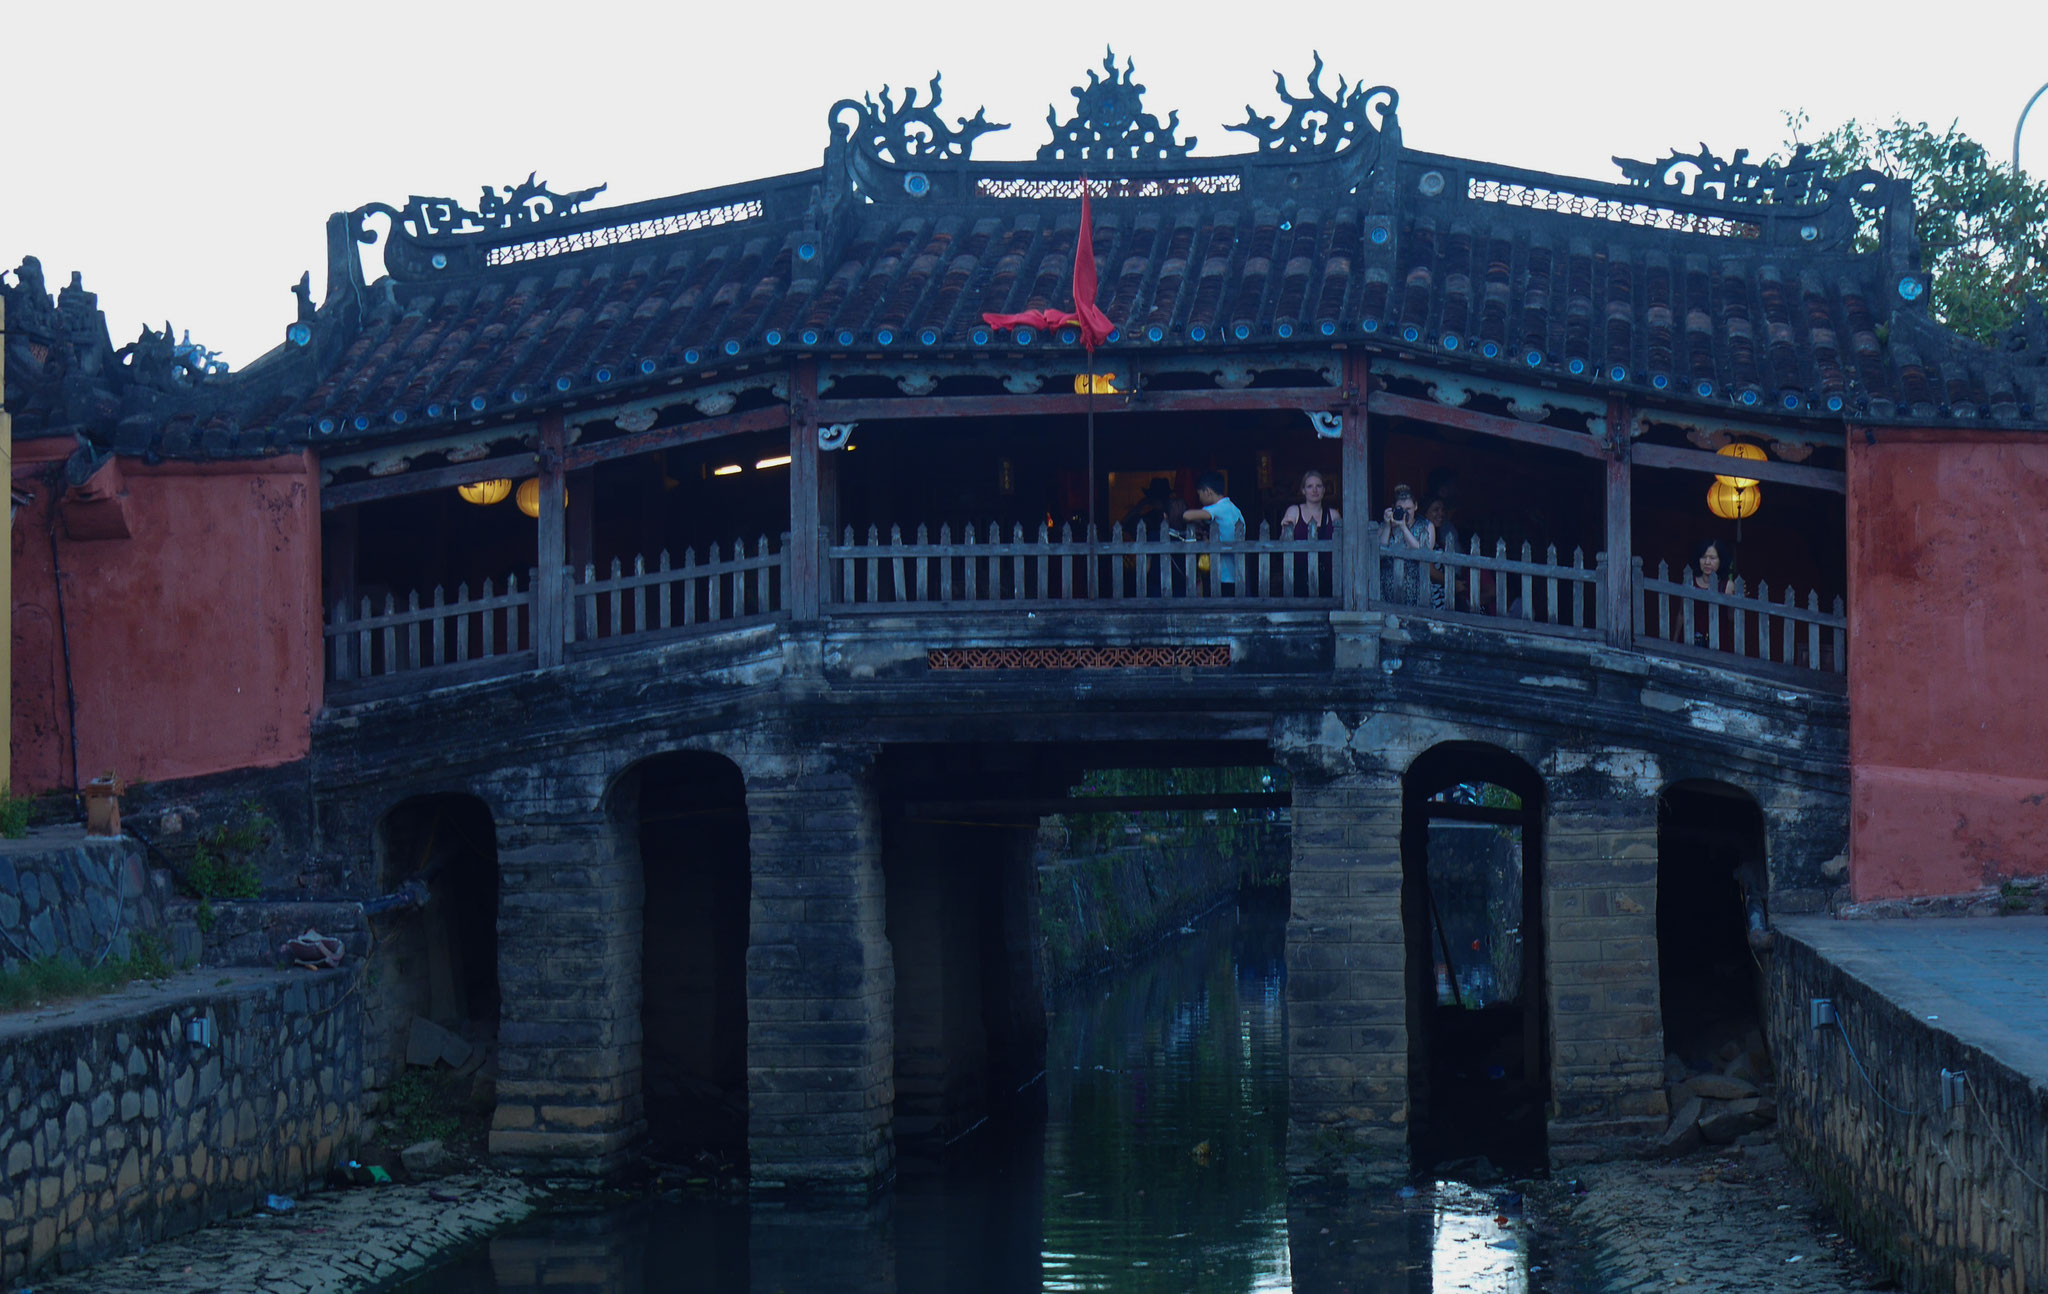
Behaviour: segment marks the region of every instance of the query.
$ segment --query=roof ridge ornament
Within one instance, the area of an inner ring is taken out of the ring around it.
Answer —
[[[1134,60],[1128,58],[1120,74],[1116,66],[1113,48],[1108,48],[1103,63],[1108,80],[1089,69],[1087,86],[1070,88],[1076,100],[1075,114],[1064,124],[1059,122],[1056,109],[1048,107],[1047,122],[1053,133],[1053,141],[1038,149],[1037,160],[1066,162],[1175,160],[1188,157],[1197,140],[1192,135],[1183,142],[1175,138],[1178,128],[1178,111],[1171,111],[1165,124],[1143,109],[1145,86],[1133,80]]]
[[[930,99],[921,105],[916,87],[906,87],[899,104],[893,100],[891,86],[883,85],[879,98],[865,94],[861,100],[840,99],[827,114],[838,137],[857,146],[872,159],[899,167],[970,159],[974,141],[983,134],[1010,129],[1008,124],[987,121],[985,107],[979,108],[973,117],[956,117],[957,126],[948,127],[936,111],[942,99],[941,75],[935,72],[929,84]],[[849,112],[853,120],[843,120]]]
[[[393,219],[409,223],[414,237],[421,238],[466,234],[516,231],[577,214],[584,204],[608,188],[608,183],[559,195],[551,191],[545,181],[536,181],[537,172],[530,172],[526,180],[516,185],[503,186],[503,197],[489,185],[483,186],[477,208],[471,211],[452,198],[411,195],[403,212],[391,212]],[[385,205],[373,203],[360,210],[392,211]]]
[[[1750,162],[1748,149],[1737,149],[1730,160],[1719,158],[1703,142],[1696,154],[1673,152],[1654,162],[1612,157],[1630,186],[1666,189],[1686,197],[1707,198],[1729,203],[1797,205],[1816,203],[1828,196],[1829,180],[1822,162],[1812,157],[1812,145],[1800,143],[1788,163]]]
[[[1259,153],[1315,154],[1339,155],[1374,145],[1381,134],[1395,131],[1399,93],[1389,85],[1353,86],[1341,75],[1335,96],[1324,93],[1319,81],[1325,65],[1318,52],[1313,52],[1313,65],[1307,79],[1307,95],[1298,97],[1289,93],[1285,75],[1275,71],[1277,93],[1289,110],[1285,121],[1276,123],[1273,117],[1258,114],[1248,103],[1246,121],[1224,129],[1254,136],[1259,142]],[[1376,109],[1379,120],[1377,126],[1368,114]]]

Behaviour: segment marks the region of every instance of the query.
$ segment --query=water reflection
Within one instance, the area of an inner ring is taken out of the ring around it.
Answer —
[[[821,1291],[898,1294],[964,1290],[1161,1292],[1311,1291],[1315,1294],[1520,1293],[1553,1287],[1531,1274],[1520,1218],[1503,1214],[1503,1197],[1452,1185],[1431,1191],[1289,1194],[1285,1171],[1286,1043],[1280,915],[1221,915],[1137,966],[1056,1005],[1050,1024],[1046,1125],[1015,1136],[976,1135],[940,1164],[904,1163],[896,1189],[867,1205],[775,1205],[653,1200],[601,1211],[554,1213],[492,1240],[485,1252],[414,1284],[415,1294],[641,1294],[645,1291],[769,1294]]]

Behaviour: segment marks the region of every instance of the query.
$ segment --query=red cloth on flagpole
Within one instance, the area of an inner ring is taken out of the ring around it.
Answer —
[[[985,313],[982,317],[989,326],[999,329],[1030,327],[1050,329],[1069,324],[1078,325],[1083,346],[1090,354],[1106,341],[1114,326],[1103,311],[1094,304],[1098,286],[1094,249],[1089,187],[1084,177],[1083,184],[1081,220],[1075,247],[1072,284],[1076,310],[1071,312],[1052,309],[1040,309],[1008,314]]]
[[[1077,239],[1073,272],[1073,292],[1083,346],[1090,353],[1106,341],[1114,326],[1095,303],[1098,288],[1088,181],[1084,177],[1080,225]]]

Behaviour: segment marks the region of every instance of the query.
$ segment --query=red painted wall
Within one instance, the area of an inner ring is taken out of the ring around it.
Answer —
[[[122,495],[67,523],[51,473],[72,445],[16,444],[13,481],[36,497],[15,516],[12,536],[14,612],[13,789],[23,795],[73,784],[64,641],[68,637],[78,733],[77,774],[85,780],[111,768],[130,781],[155,781],[286,762],[305,756],[322,693],[318,476],[308,455],[229,463],[118,463]],[[64,581],[63,629],[59,623],[52,559],[51,506],[60,507],[53,538]],[[129,538],[72,538],[119,528],[112,506],[124,512]]]
[[[1856,901],[1970,891],[2015,876],[2048,874],[2048,439],[2021,434],[1879,433],[1873,446],[1856,430],[1849,452],[1850,624],[1851,892]]]

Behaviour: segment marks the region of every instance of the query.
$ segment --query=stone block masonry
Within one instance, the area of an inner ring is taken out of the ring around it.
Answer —
[[[1561,794],[1547,805],[1543,846],[1546,969],[1550,1030],[1552,1093],[1549,1141],[1552,1163],[1561,1165],[1639,1152],[1664,1129],[1669,1108],[1663,1084],[1663,1056],[1656,920],[1658,850],[1656,798],[1593,779],[1559,780]]]
[[[867,752],[819,748],[804,751],[781,769],[750,772],[746,784],[753,880],[747,957],[749,1138],[750,1173],[757,1188],[779,1185],[858,1189],[887,1178],[894,1166],[894,958],[887,936],[878,802]]]
[[[1361,1180],[1392,1180],[1405,1175],[1409,1118],[1408,1039],[1400,845],[1402,790],[1397,772],[1351,774],[1316,783],[1297,776],[1293,793],[1292,911],[1287,933],[1290,1118],[1287,1153],[1289,1172]]]
[[[2029,1294],[2048,1288],[2048,1018],[2041,987],[2048,967],[2048,918],[1967,920],[1837,921],[1805,917],[1781,923],[1768,966],[1768,1037],[1778,1072],[1779,1126],[1783,1144],[1854,1238],[1896,1274],[1906,1289],[1964,1294]],[[1831,1001],[1837,1023],[1813,1029],[1810,1002],[1817,997]],[[1950,1102],[1942,1092],[1942,1070],[1964,1072],[1964,1084]]]
[[[131,954],[134,933],[163,931],[172,889],[170,875],[147,868],[140,843],[131,838],[86,838],[78,827],[40,829],[24,839],[0,842],[0,970],[43,957],[61,956],[89,966],[105,956],[124,958]],[[196,956],[196,946],[177,950]]]
[[[360,1007],[349,972],[186,972],[163,985],[85,1002],[57,1017],[14,1015],[0,1021],[0,1284],[52,1266],[69,1268],[249,1210],[269,1192],[294,1194],[322,1176],[352,1136],[359,1117]],[[214,1045],[194,1045],[187,1037],[194,1020],[208,1022]]]
[[[498,1101],[489,1142],[490,1151],[525,1170],[601,1175],[616,1168],[645,1130],[641,1083],[641,956],[643,884],[637,850],[613,825],[600,821],[503,830],[499,852],[501,895],[498,932],[503,946],[524,949],[525,956],[500,961],[504,996],[498,1033]]]

